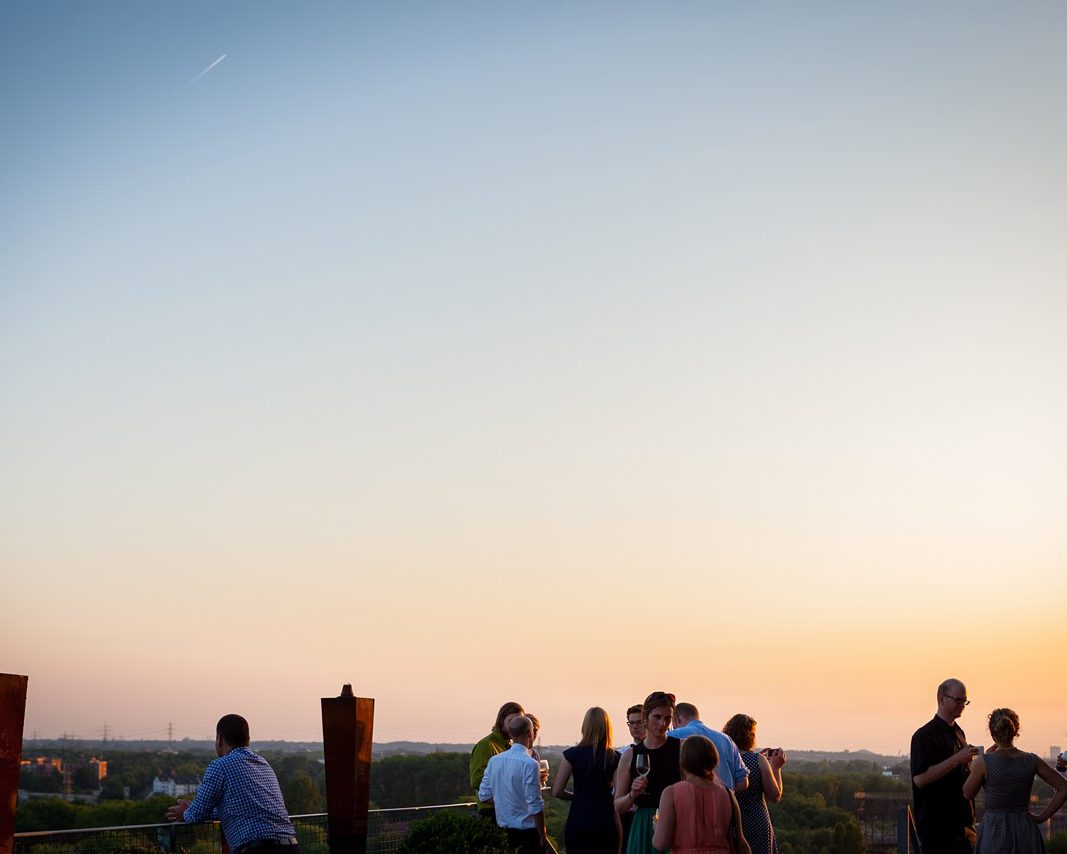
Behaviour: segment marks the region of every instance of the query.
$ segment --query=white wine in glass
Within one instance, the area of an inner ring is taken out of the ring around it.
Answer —
[[[635,758],[635,767],[639,776],[646,778],[650,771],[650,757],[645,753],[638,753]]]
[[[542,782],[541,788],[544,790],[549,788],[548,784],[548,780],[550,772],[550,766],[548,760],[544,759],[539,760],[540,774]]]

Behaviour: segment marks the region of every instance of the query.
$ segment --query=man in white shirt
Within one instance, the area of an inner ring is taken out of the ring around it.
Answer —
[[[511,749],[490,758],[478,791],[479,802],[494,806],[498,825],[506,830],[510,845],[517,849],[517,854],[541,854],[544,848],[546,836],[539,764],[530,754],[533,742],[533,724],[527,716],[518,716],[509,721],[508,728],[512,741]]]

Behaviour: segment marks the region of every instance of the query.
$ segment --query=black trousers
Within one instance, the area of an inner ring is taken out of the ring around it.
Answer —
[[[516,854],[542,854],[543,850],[543,846],[538,832],[534,829],[523,829],[507,828],[506,830],[510,847],[515,848]]]
[[[946,827],[942,825],[930,825],[916,828],[922,847],[923,854],[973,854],[973,837],[964,828],[956,827]]]

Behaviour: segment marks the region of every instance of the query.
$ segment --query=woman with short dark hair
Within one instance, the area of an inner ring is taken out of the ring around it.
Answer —
[[[742,762],[749,771],[749,786],[743,791],[735,794],[740,808],[744,835],[754,854],[778,854],[778,847],[767,804],[768,800],[775,803],[781,799],[783,788],[781,770],[786,761],[786,754],[779,748],[757,751],[755,747],[757,722],[748,715],[736,714],[723,726],[723,732],[735,742],[740,752]]]

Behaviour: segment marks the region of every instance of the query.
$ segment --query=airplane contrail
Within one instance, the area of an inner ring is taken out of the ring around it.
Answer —
[[[194,83],[198,81],[222,61],[227,57],[225,53],[218,57],[218,58],[199,73],[191,82]]]

